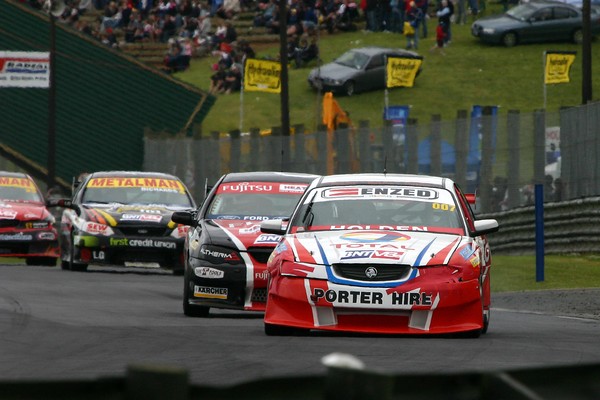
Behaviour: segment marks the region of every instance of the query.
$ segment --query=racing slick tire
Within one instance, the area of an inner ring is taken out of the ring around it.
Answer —
[[[66,270],[70,270],[70,261],[62,260],[61,261],[61,269]]]
[[[187,298],[183,305],[184,314],[188,317],[205,318],[209,316],[210,307],[202,306],[191,305],[187,302]]]
[[[457,337],[471,339],[475,339],[480,337],[482,333],[482,329],[478,329],[470,331],[459,333]]]
[[[264,323],[264,331],[267,336],[304,336],[308,335],[309,331],[305,329],[297,328],[267,323]]]
[[[69,268],[72,271],[76,271],[81,272],[86,271],[88,266],[87,264],[79,263],[75,263],[74,260],[74,252],[75,247],[74,242],[74,238],[71,234],[71,238],[69,250],[70,255]]]
[[[189,296],[189,281],[186,276],[184,279],[183,302],[183,311],[185,316],[190,317],[194,317],[205,318],[209,316],[210,307],[205,306],[191,305],[188,300]]]
[[[486,334],[488,330],[491,314],[491,310],[485,310],[483,316],[483,327],[481,331],[482,334]]]

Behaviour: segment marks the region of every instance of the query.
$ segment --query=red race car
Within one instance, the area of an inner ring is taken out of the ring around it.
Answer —
[[[497,220],[476,220],[466,197],[452,180],[440,177],[384,174],[350,174],[324,177],[313,182],[301,199],[288,224],[275,220],[262,222],[261,229],[264,233],[285,234],[268,261],[269,283],[264,323],[266,335],[279,335],[303,333],[314,330],[391,334],[436,334],[461,333],[474,337],[486,331],[489,323],[491,254],[486,235],[499,229]]]
[[[54,266],[59,256],[58,234],[54,226],[55,218],[46,207],[43,196],[33,179],[28,174],[0,171],[0,257],[10,257],[25,258],[27,265],[39,265]]]

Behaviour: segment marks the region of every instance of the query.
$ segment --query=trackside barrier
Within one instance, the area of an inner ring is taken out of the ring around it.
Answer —
[[[600,253],[600,197],[587,197],[581,199],[558,202],[544,203],[544,254]],[[478,218],[493,218],[498,220],[501,229],[489,237],[490,245],[494,254],[517,255],[529,254],[533,255],[535,251],[536,230],[535,225],[535,206],[528,206],[497,213],[481,214]]]
[[[312,376],[264,379],[226,387],[216,387],[191,385],[186,369],[160,366],[136,366],[128,368],[126,377],[81,381],[12,381],[0,382],[0,400],[52,400],[56,399],[157,400],[283,400],[423,400],[450,399],[473,400],[552,400],[556,399],[583,400],[600,399],[600,364],[521,369],[508,371],[436,374],[418,374],[396,375],[370,370],[333,366],[329,366],[324,376]]]

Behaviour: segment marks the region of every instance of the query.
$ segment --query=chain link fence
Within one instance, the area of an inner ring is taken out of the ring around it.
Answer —
[[[158,137],[150,133],[145,136],[145,153],[144,168],[172,173],[182,177],[200,201],[203,197],[205,185],[214,183],[222,174],[229,172],[264,170],[305,172],[319,174],[368,172],[426,174],[452,177],[466,192],[477,192],[479,201],[476,209],[482,213],[503,211],[533,204],[534,184],[543,184],[545,202],[556,202],[600,194],[600,145],[596,133],[600,131],[600,102],[550,113],[541,110],[528,113],[510,110],[500,116],[493,107],[484,107],[480,116],[472,117],[465,111],[458,111],[456,120],[442,121],[436,114],[426,123],[408,119],[404,125],[386,121],[383,126],[375,127],[368,121],[360,121],[357,126],[340,125],[334,132],[328,132],[323,125],[314,132],[307,132],[302,125],[294,125],[290,136],[282,136],[279,128],[274,128],[267,134],[257,128],[243,133],[238,130],[225,133],[213,132],[209,135],[196,134],[194,138],[172,139]]]

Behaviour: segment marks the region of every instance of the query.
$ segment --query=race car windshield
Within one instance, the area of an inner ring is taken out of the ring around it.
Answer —
[[[425,188],[377,187],[361,187],[323,189],[315,198],[313,202],[304,204],[292,222],[292,229],[305,230],[360,229],[418,230],[460,234],[464,234],[464,227],[459,210],[449,192],[445,190]],[[310,203],[310,224],[306,224],[304,216],[307,211]]]
[[[0,185],[0,200],[12,201],[33,202],[39,203],[43,202],[42,198],[39,192],[31,186],[26,187],[18,186],[10,186]]]
[[[173,178],[153,177],[131,176],[98,176],[90,178],[86,183],[82,197],[82,203],[102,203],[106,204],[110,203],[131,204],[153,204],[169,206],[178,206],[188,208],[193,207],[192,201],[183,184],[178,180]]]
[[[215,219],[269,219],[289,217],[293,211],[301,194],[275,194],[263,195],[252,193],[241,194],[239,193],[221,193],[215,195],[207,210],[206,218]]]
[[[160,190],[160,188],[142,188],[138,187],[130,188],[99,188],[87,187],[82,198],[82,203],[93,203],[108,204],[112,203],[129,204],[159,204],[169,206],[179,206],[187,208],[193,207],[187,194],[174,190]]]

